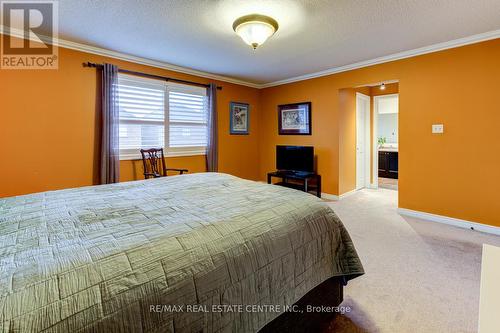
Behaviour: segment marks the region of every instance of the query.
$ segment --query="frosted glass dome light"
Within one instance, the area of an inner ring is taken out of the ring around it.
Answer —
[[[262,15],[256,14],[253,14],[241,17],[234,21],[233,26],[233,30],[242,38],[244,42],[251,46],[255,49],[261,45],[278,30],[278,25],[277,21],[270,17]]]

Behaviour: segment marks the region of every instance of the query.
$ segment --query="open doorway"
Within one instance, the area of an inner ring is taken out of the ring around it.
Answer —
[[[385,167],[384,160],[378,158],[378,154],[382,153],[384,149],[391,149],[399,154],[398,149],[398,102],[397,97],[399,93],[399,81],[386,82],[339,89],[339,99],[338,128],[339,132],[338,169],[339,176],[338,189],[339,196],[344,196],[364,188],[372,188],[385,187],[392,189],[397,189],[398,172],[394,173],[398,168],[397,154],[396,161],[392,159],[386,164],[390,166],[391,176],[387,176],[381,171],[379,172],[379,164]],[[396,117],[389,129],[379,127],[385,125],[385,118],[393,118],[394,114]],[[392,106],[392,110],[387,111],[386,104]],[[380,142],[378,137],[384,137]]]
[[[373,164],[373,178],[375,186],[396,190],[398,189],[399,167],[398,119],[399,113],[399,93],[374,96],[373,101],[373,139],[374,143],[373,148],[374,153]]]
[[[391,82],[382,82],[355,88],[356,94],[356,166],[356,190],[364,188],[385,188],[393,190],[398,190],[399,168],[399,135],[398,131],[399,101],[399,84],[396,80]]]

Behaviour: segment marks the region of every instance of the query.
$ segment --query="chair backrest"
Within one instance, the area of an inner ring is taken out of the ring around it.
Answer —
[[[163,148],[152,148],[150,149],[141,149],[140,151],[142,156],[144,171],[144,175],[145,179],[152,178],[162,177],[167,176]]]

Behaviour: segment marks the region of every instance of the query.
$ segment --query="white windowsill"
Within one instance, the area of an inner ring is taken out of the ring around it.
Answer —
[[[187,151],[181,152],[183,151],[173,152],[165,152],[165,158],[174,157],[182,157],[195,156],[206,155],[206,151],[205,150],[201,151]],[[120,154],[120,160],[141,160],[142,158],[141,154],[139,153],[137,154]]]

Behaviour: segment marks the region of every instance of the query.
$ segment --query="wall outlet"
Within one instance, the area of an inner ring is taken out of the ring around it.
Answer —
[[[435,134],[443,134],[444,132],[444,125],[442,124],[433,124],[432,127],[432,133]]]

